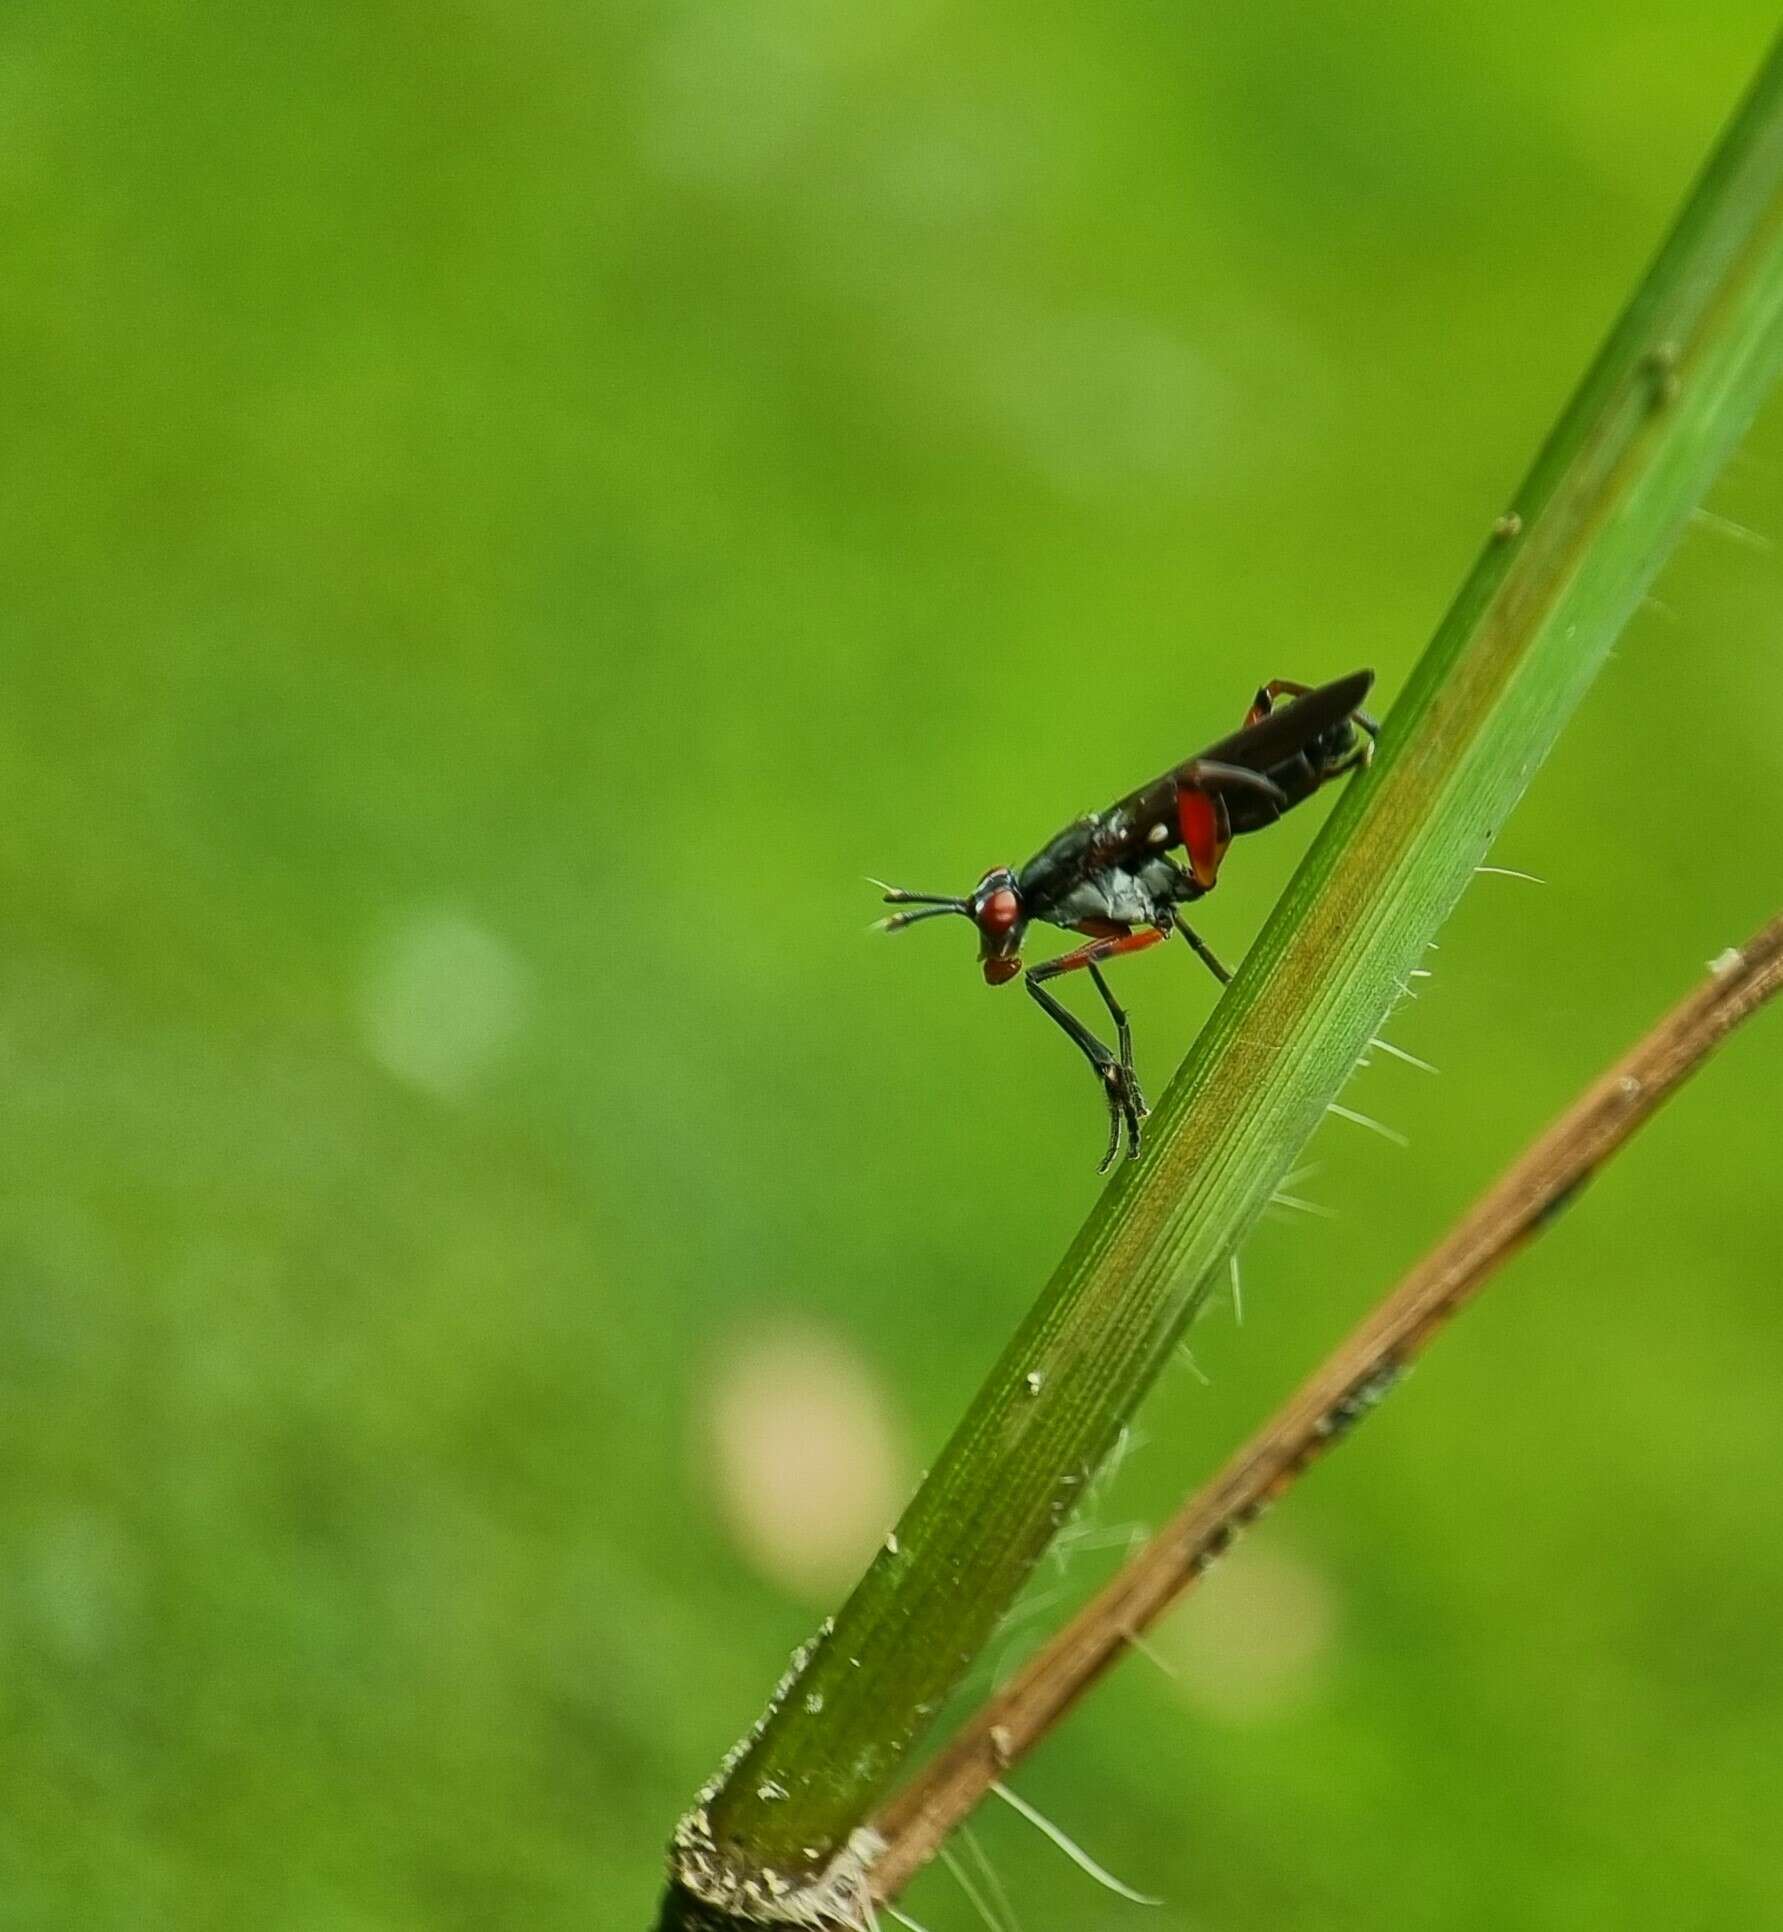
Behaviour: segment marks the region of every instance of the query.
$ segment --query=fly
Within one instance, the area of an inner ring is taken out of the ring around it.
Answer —
[[[894,913],[880,923],[893,932],[925,919],[956,914],[970,918],[979,933],[979,961],[987,983],[996,987],[1020,975],[1030,995],[1087,1058],[1108,1103],[1109,1135],[1101,1172],[1113,1164],[1125,1133],[1129,1158],[1138,1158],[1147,1108],[1134,1067],[1130,1023],[1101,970],[1104,961],[1151,947],[1177,931],[1223,984],[1231,976],[1179,911],[1212,890],[1232,838],[1265,828],[1331,781],[1370,762],[1379,726],[1360,707],[1374,679],[1365,669],[1315,688],[1279,679],[1260,688],[1241,728],[1104,810],[1072,822],[1020,868],[997,867],[985,873],[969,895],[958,898],[884,888],[885,903],[919,909]],[[1048,981],[1086,969],[1115,1024],[1117,1047],[1112,1051],[1046,989]],[[1024,971],[1020,952],[1027,928],[1035,920],[1083,935],[1086,943]]]

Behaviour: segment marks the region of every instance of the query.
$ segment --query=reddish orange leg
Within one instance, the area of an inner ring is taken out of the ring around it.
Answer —
[[[1246,727],[1256,723],[1272,714],[1276,700],[1282,696],[1298,697],[1308,694],[1313,687],[1294,680],[1274,679],[1259,689],[1244,721]]]
[[[1272,714],[1276,700],[1283,696],[1298,697],[1306,695],[1314,688],[1298,681],[1285,679],[1275,679],[1260,687],[1245,719],[1246,728]],[[1371,741],[1379,738],[1379,724],[1369,713],[1359,710],[1353,714],[1355,722]]]
[[[1140,1148],[1140,1123],[1148,1112],[1134,1069],[1129,1019],[1100,970],[1099,962],[1121,954],[1143,950],[1168,936],[1164,929],[1152,927],[1100,936],[1066,954],[1029,969],[1023,979],[1031,995],[1082,1051],[1102,1084],[1110,1113],[1109,1142],[1099,1170],[1104,1172],[1118,1154],[1123,1126],[1127,1135],[1129,1158],[1137,1158]],[[1120,1052],[1116,1055],[1042,986],[1041,982],[1080,969],[1088,971],[1116,1026]]]

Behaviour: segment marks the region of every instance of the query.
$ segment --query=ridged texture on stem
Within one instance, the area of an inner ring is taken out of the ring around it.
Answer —
[[[1152,1118],[1146,1158],[1114,1180],[988,1380],[886,1548],[678,1840],[677,1869],[688,1887],[748,1918],[823,1922],[819,1899],[774,1904],[772,1894],[817,1875],[868,1812],[1014,1598],[1208,1290],[1321,1119],[1588,685],[1674,540],[1783,366],[1783,59],[1774,51],[1640,289],[1503,517],[1388,720],[1373,771],[1351,784]]]

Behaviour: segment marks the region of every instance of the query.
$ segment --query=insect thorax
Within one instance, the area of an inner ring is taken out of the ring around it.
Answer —
[[[1088,920],[1138,927],[1168,922],[1170,907],[1198,895],[1193,881],[1166,857],[1148,858],[1133,868],[1110,866],[1089,873],[1037,916],[1068,929]]]

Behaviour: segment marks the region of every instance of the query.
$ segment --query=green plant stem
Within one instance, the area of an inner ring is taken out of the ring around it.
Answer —
[[[1576,1199],[1585,1186],[1736,1028],[1783,990],[1783,915],[1713,963],[1709,976],[1585,1091],[1496,1182],[1207,1484],[964,1724],[874,1819],[885,1848],[875,1856],[871,1881],[876,1899],[892,1900],[989,1790],[1037,1745],[1097,1680],[1194,1586],[1237,1536],[1318,1460],[1349,1436],[1452,1317]]]
[[[1773,51],[1640,288],[1503,516],[1387,721],[1374,769],[1350,786],[1155,1112],[1147,1156],[1110,1184],[869,1573],[781,1689],[762,1726],[677,1833],[675,1886],[719,1910],[714,1923],[850,1923],[875,1845],[863,1839],[827,1873],[1015,1596],[1195,1311],[1334,1099],[1599,667],[1623,624],[1783,365],[1783,54]]]

